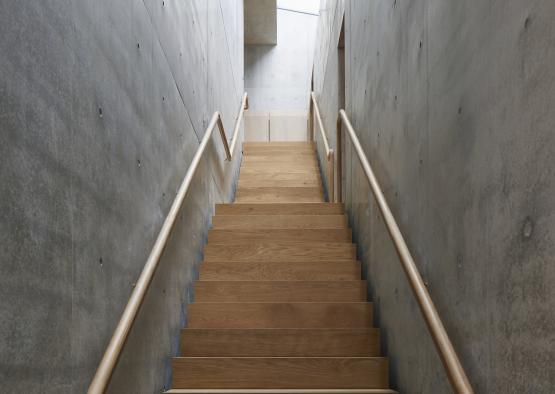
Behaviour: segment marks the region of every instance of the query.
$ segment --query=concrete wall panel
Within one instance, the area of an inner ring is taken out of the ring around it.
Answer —
[[[387,197],[472,383],[478,393],[550,392],[555,383],[553,341],[555,293],[550,285],[555,279],[551,258],[555,244],[553,214],[555,153],[553,104],[555,96],[554,50],[555,30],[551,22],[555,14],[555,6],[549,1],[381,1],[350,0],[322,2],[315,57],[315,85],[327,130],[333,130],[337,109],[335,98],[338,71],[336,45],[342,13],[345,8],[346,109]],[[403,393],[435,393],[452,392],[367,185],[350,145],[346,144],[344,166],[346,206],[370,284],[369,295],[376,304],[376,321],[383,329],[383,349],[390,358],[392,384]],[[328,133],[335,148],[334,131]]]
[[[138,276],[213,111],[220,110],[227,128],[232,128],[242,93],[242,44],[230,50],[226,42],[242,42],[242,23],[242,2],[160,2],[128,0],[115,2],[97,1],[57,1],[23,2],[0,0],[0,217],[0,316],[0,377],[3,391],[37,393],[84,392]],[[169,357],[178,353],[178,330],[186,321],[186,306],[192,296],[190,284],[195,277],[214,202],[227,201],[233,196],[240,152],[233,163],[226,163],[217,134],[202,162],[156,276],[115,374],[109,391],[116,393],[149,393],[162,391],[171,380]]]
[[[275,45],[277,42],[277,21],[276,15],[277,11],[276,6],[276,0],[245,0],[245,44],[260,45]]]

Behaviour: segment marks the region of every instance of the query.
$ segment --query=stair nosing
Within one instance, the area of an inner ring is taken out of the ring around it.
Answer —
[[[303,330],[310,331],[378,331],[381,329],[377,327],[333,327],[329,328],[323,327],[309,327],[287,328],[279,327],[275,328],[267,327],[256,328],[256,327],[239,328],[235,327],[227,328],[216,328],[212,327],[204,328],[187,327],[183,327],[180,331],[189,330],[197,330],[201,331],[211,330],[215,331],[220,330],[229,330],[246,331],[261,330],[284,331],[291,330],[299,331]]]
[[[189,304],[189,306],[194,305],[198,305],[203,304],[201,305],[212,304],[242,304],[240,305],[248,304],[246,305],[261,304],[273,305],[282,304],[319,304],[317,305],[324,304],[328,305],[347,304],[351,305],[354,304],[373,304],[373,301],[362,301],[330,302],[323,301],[323,302],[298,301],[288,302],[289,301],[282,302],[278,302],[250,301],[246,302],[240,301],[239,302],[233,301],[228,302],[224,301],[196,301]]]
[[[213,360],[218,359],[304,359],[336,359],[340,360],[349,359],[374,359],[386,360],[389,358],[385,356],[332,356],[327,357],[325,356],[310,356],[306,357],[302,356],[294,356],[290,357],[286,356],[251,356],[253,357],[245,356],[231,356],[227,357],[199,356],[175,356],[171,359],[186,359],[190,360],[203,359]]]
[[[261,258],[254,260],[245,260],[237,259],[221,261],[214,261],[203,259],[200,264],[204,264],[205,263],[210,264],[214,263],[215,264],[230,263],[228,264],[241,263],[280,263],[285,264],[289,263],[294,264],[298,263],[299,264],[331,264],[337,264],[362,263],[355,258],[351,259],[338,259],[322,261],[319,261],[315,259],[300,260],[290,259],[283,259],[281,258],[275,261],[269,261]]]
[[[163,393],[170,394],[398,394],[397,391],[390,389],[171,389]]]
[[[322,280],[320,279],[316,280],[296,279],[276,280],[260,279],[262,280],[255,279],[251,280],[237,279],[202,279],[202,278],[195,281],[196,282],[229,282],[236,283],[243,282],[241,283],[248,282],[256,283],[259,282],[295,282],[293,283],[302,282],[338,282],[342,283],[360,281],[357,279],[338,279]]]

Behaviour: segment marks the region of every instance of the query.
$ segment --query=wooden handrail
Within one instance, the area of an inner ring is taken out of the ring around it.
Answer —
[[[340,109],[337,124],[337,152],[341,153],[341,128],[342,122],[346,127],[347,131],[372,190],[374,196],[394,244],[405,273],[418,303],[452,386],[456,394],[470,394],[474,392],[447,333],[406,243],[386,200],[384,195],[353,128],[344,110]],[[339,192],[341,189],[341,158],[338,154],[338,180]]]
[[[315,92],[311,92],[311,101],[314,108],[314,110],[318,124],[319,128],[323,141],[326,153],[326,155],[328,158],[333,151],[330,148],[328,140],[323,123],[320,112],[318,104],[316,99]]]
[[[329,202],[334,202],[334,191],[335,187],[334,178],[334,151],[330,147],[321,116],[315,93],[312,91],[310,95],[310,109],[309,113],[310,119],[310,138],[314,140],[314,129],[313,114],[315,114],[324,145],[327,163],[326,171],[328,180],[328,196]]]
[[[247,101],[246,92],[243,96],[240,112],[236,120],[231,149],[227,139],[220,114],[217,110],[213,115],[197,150],[185,175],[180,187],[144,266],[107,347],[93,379],[88,389],[88,394],[104,394],[124,346],[129,333],[133,325],[157,268],[179,212],[182,206],[198,166],[216,125],[219,129],[227,160],[231,160],[236,143],[240,124]]]
[[[233,152],[234,152],[237,141],[241,123],[242,117],[243,119],[244,110],[245,110],[249,108],[248,100],[248,96],[246,92],[245,92],[242,99],[240,108],[235,124],[231,142],[230,145],[230,149],[231,159],[233,156]]]

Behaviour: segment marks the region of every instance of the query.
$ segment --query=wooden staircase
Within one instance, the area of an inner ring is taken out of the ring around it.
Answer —
[[[235,204],[217,204],[198,280],[194,286],[195,302],[189,306],[188,327],[181,332],[181,357],[173,358],[173,388],[167,393],[299,393],[359,393],[396,393],[388,388],[388,359],[380,357],[379,330],[372,327],[372,304],[366,300],[366,282],[361,279],[361,268],[341,204],[325,203],[313,144],[304,142],[244,143],[244,154]]]

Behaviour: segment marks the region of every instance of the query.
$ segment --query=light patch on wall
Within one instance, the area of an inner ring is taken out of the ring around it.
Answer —
[[[277,0],[277,9],[287,10],[306,13],[317,15],[319,15],[320,0]]]
[[[248,92],[250,109],[254,111],[299,110],[308,110],[310,84],[316,27],[318,17],[311,14],[277,9],[277,46],[245,45],[245,87]]]

